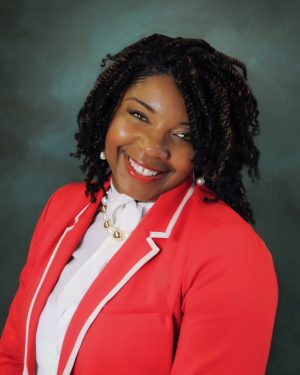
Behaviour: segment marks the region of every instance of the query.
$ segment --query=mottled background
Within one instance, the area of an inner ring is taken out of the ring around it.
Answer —
[[[258,187],[245,180],[257,221],[255,229],[263,237],[273,256],[278,275],[280,297],[268,368],[268,375],[281,375],[300,374],[299,263],[300,257],[296,231],[299,227],[299,126],[299,57],[299,2],[271,0],[217,0],[153,1],[127,0],[122,1],[44,0],[2,0],[0,12],[1,44],[1,185],[1,238],[0,271],[1,295],[0,322],[3,327],[9,306],[18,284],[18,275],[25,261],[31,235],[37,219],[50,194],[62,184],[82,179],[77,161],[67,155],[76,148],[73,136],[76,129],[76,115],[98,74],[101,58],[108,52],[114,52],[148,34],[156,32],[176,36],[199,37],[205,39],[216,48],[245,62],[249,71],[249,80],[260,105],[262,131],[256,142],[261,150],[261,181]]]

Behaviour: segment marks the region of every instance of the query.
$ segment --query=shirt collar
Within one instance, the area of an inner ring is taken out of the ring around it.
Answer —
[[[135,202],[136,206],[141,209],[142,209],[143,214],[142,216],[151,208],[154,203],[155,202],[146,202],[136,201],[131,197],[123,193],[119,193],[114,185],[112,177],[110,183],[110,188],[107,193],[107,204],[111,213],[115,211],[116,208],[122,205],[125,205],[131,202]]]

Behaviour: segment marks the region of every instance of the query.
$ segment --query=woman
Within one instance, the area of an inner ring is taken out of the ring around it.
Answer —
[[[246,82],[246,68],[244,64],[217,51],[203,40],[175,38],[154,34],[103,60],[103,69],[78,116],[77,151],[73,156],[84,157],[82,169],[86,174],[85,183],[72,183],[58,189],[50,198],[38,221],[32,240],[27,262],[20,276],[20,287],[13,301],[1,341],[0,374],[138,374],[207,375],[226,374],[261,375],[265,373],[277,303],[277,283],[271,256],[263,241],[248,223],[254,223],[253,214],[246,196],[241,173],[245,165],[252,180],[259,177],[258,163],[259,153],[253,139],[259,132],[257,103]]]

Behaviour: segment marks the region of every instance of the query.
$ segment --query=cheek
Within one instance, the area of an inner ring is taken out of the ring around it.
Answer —
[[[176,174],[179,178],[179,176],[184,177],[190,174],[193,170],[193,166],[192,162],[188,159],[184,159],[182,158],[179,160],[177,160],[177,164],[173,163],[174,166],[176,171]]]
[[[186,163],[184,163],[186,164],[182,166],[182,170],[181,168],[183,174],[188,174],[192,172],[193,170],[193,165],[191,161],[190,161]]]
[[[180,152],[178,151],[173,153],[174,157],[173,158],[173,164],[178,167],[176,168],[178,171],[182,171],[184,173],[188,173],[193,170],[193,158],[195,153],[193,149],[194,148],[187,146],[189,147],[180,150]]]
[[[127,122],[123,119],[117,119],[110,124],[107,135],[106,140],[106,147],[110,147],[112,144],[115,146],[121,145],[127,142],[132,136],[133,135],[132,126]]]

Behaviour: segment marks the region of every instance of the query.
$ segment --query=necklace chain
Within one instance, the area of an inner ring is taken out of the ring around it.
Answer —
[[[119,228],[114,226],[112,219],[110,219],[107,215],[107,198],[108,197],[104,196],[101,201],[100,211],[103,217],[104,223],[103,225],[105,229],[106,229],[110,232],[114,239],[119,240],[123,240],[127,238],[130,234],[130,232],[122,230]]]

